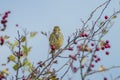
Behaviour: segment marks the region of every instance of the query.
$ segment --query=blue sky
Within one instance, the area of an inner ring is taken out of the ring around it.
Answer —
[[[7,34],[11,36],[11,40],[14,40],[15,36],[17,36],[17,29],[14,25],[19,24],[19,27],[22,28],[27,28],[28,31],[36,31],[41,32],[39,31],[51,32],[53,28],[53,26],[58,25],[60,26],[62,31],[64,34],[66,41],[67,39],[67,37],[73,33],[77,29],[82,26],[81,25],[80,19],[86,20],[89,16],[90,12],[94,9],[99,5],[103,3],[105,0],[63,0],[18,0],[1,0],[0,3],[0,13],[2,13],[9,10],[11,11],[9,18],[7,30],[3,33],[1,34]],[[120,16],[117,17],[119,18],[115,20],[115,24],[114,25],[109,32],[105,37],[105,39],[109,39],[111,44],[110,55],[109,57],[104,57],[106,58],[101,61],[102,64],[106,64],[107,68],[108,67],[112,65],[120,65],[119,60],[120,53],[119,49],[120,45],[120,30]],[[42,35],[38,34],[35,38],[36,39],[31,39],[31,41],[29,41],[29,45],[33,45],[33,48],[30,55],[31,61],[34,61],[34,58],[37,62],[38,61],[40,56],[46,57],[42,55],[47,52],[48,48],[48,39]],[[120,3],[119,5],[120,0],[112,0],[109,6],[105,12],[103,16],[112,14],[114,10],[116,10],[120,9]],[[5,56],[9,55],[10,53],[10,51],[6,51],[7,46],[3,46],[0,50],[3,52],[0,52],[0,60],[3,60]],[[114,71],[114,75],[119,74]],[[99,12],[100,11],[96,12],[99,13]]]

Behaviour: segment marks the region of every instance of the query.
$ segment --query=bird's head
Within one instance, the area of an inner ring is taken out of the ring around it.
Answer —
[[[54,26],[53,32],[59,32],[60,30],[59,26]]]

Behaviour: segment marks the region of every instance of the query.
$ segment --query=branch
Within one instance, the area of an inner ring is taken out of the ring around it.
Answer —
[[[18,68],[16,72],[16,80],[18,80],[18,78],[19,70],[21,66],[20,67],[21,64],[20,59],[20,55],[19,55],[21,51],[21,43],[20,39],[21,41],[20,35],[18,30],[18,40],[19,44],[18,45],[19,53],[17,55],[17,62]]]
[[[108,71],[112,69],[120,68],[120,66],[112,66],[112,67],[104,69],[103,71],[99,70],[96,70],[88,73],[85,75],[90,75],[103,72],[104,71]]]

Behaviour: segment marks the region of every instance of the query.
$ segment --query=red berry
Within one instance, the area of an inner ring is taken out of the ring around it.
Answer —
[[[5,24],[3,24],[3,27],[6,28],[8,26]]]
[[[20,25],[16,24],[16,28],[17,27]]]
[[[78,69],[75,67],[73,67],[73,72],[76,73]]]
[[[97,51],[101,50],[97,47],[96,50]]]
[[[0,37],[0,45],[3,45],[4,43],[4,38],[2,37]]]
[[[107,14],[106,16],[104,16],[105,19],[109,19],[108,18]]]
[[[7,20],[1,20],[1,24],[3,24],[7,23]]]
[[[81,68],[84,68],[84,65],[82,65]]]
[[[81,33],[81,37],[85,37],[85,34],[83,33]]]
[[[108,43],[108,48],[110,48],[111,47]]]
[[[96,64],[98,61],[99,60],[95,60]]]
[[[103,46],[102,45],[101,50],[104,50],[106,48]]]
[[[109,43],[106,43],[105,46],[105,48],[110,48],[111,47]]]
[[[109,43],[109,40],[106,40],[106,43]]]
[[[91,43],[91,46],[94,46],[94,43]]]
[[[10,11],[6,12],[9,14],[12,12]]]
[[[82,45],[78,45],[77,48],[80,50],[82,50]]]
[[[9,16],[5,15],[1,18],[4,20]]]
[[[97,61],[100,61],[102,59],[98,58],[97,57]]]
[[[8,12],[5,12],[5,16],[9,15],[8,14]]]
[[[94,58],[97,58],[97,55],[93,55]]]
[[[22,52],[20,55],[21,56],[23,56]]]
[[[69,47],[68,50],[73,51],[73,48],[71,47]]]
[[[107,80],[106,76],[105,78],[104,76],[104,80]]]
[[[88,35],[86,34],[83,35],[86,37],[88,37]]]
[[[94,64],[91,64],[91,67],[94,67]]]
[[[5,11],[5,15],[7,15],[11,13],[11,11],[7,11],[6,13]]]
[[[109,45],[105,44],[105,48],[108,48],[108,46]]]
[[[106,51],[106,55],[109,55],[109,53],[110,52]]]
[[[50,45],[51,50],[55,50],[55,46],[54,45]]]

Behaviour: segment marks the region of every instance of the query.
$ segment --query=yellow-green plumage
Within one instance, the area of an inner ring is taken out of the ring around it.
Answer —
[[[52,33],[50,34],[49,41],[50,45],[56,46],[55,47],[55,50],[52,50],[51,51],[50,53],[54,53],[55,51],[56,50],[61,48],[61,46],[62,46],[64,41],[63,34],[62,34],[60,29],[59,26],[55,26]]]

